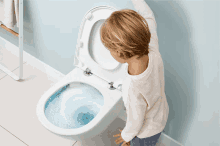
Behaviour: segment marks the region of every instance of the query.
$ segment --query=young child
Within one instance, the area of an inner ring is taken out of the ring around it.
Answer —
[[[144,0],[132,0],[132,1],[137,12],[129,9],[122,9],[122,10],[113,12],[109,18],[102,24],[100,32],[101,40],[107,49],[108,48],[112,56],[120,63],[127,63],[126,73],[126,77],[123,82],[122,87],[122,95],[125,107],[126,107],[127,119],[125,127],[122,132],[113,137],[121,136],[114,141],[121,146],[131,145],[138,146],[154,146],[158,140],[162,131],[165,127],[168,118],[169,108],[164,89],[164,72],[163,61],[159,49],[157,33],[156,29],[157,25],[152,11]]]

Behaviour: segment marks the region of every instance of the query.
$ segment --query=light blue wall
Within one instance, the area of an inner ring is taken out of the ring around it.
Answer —
[[[169,118],[164,133],[186,146],[216,146],[220,145],[220,117],[219,113],[220,109],[219,102],[220,104],[220,80],[219,75],[220,45],[219,41],[220,27],[220,1],[187,0],[189,1],[181,0],[177,1],[171,0],[154,0],[149,1],[145,0],[154,12],[156,19],[158,28],[159,48],[164,62],[165,74],[165,84],[166,94],[170,110]],[[69,72],[74,68],[73,64],[76,45],[80,24],[85,13],[90,9],[96,6],[103,5],[109,5],[118,9],[127,8],[134,9],[131,0],[80,0],[76,1],[72,0],[67,1],[57,0],[24,0],[25,13],[24,20],[24,50],[47,64],[65,74]],[[0,28],[0,36],[18,45],[17,39]]]

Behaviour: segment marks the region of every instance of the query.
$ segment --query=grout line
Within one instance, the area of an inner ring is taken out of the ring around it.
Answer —
[[[11,134],[22,142],[28,146],[30,145],[28,145],[23,141],[17,137],[9,131],[0,125],[1,127]]]
[[[4,76],[0,78],[0,80],[6,77],[8,75],[4,72],[2,73],[6,74]]]
[[[4,72],[2,72],[6,74],[1,78],[0,79],[0,80],[6,77],[7,76],[9,76],[9,75]],[[10,72],[12,72],[19,68],[21,66],[19,66],[17,67]],[[24,65],[26,62],[26,61],[22,64]],[[12,76],[10,76],[10,77],[11,77]]]
[[[77,143],[77,141],[72,145],[73,146]]]

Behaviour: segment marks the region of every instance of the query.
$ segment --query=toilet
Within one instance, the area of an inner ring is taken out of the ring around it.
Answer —
[[[79,31],[74,62],[75,68],[62,79],[43,94],[40,99],[37,105],[36,112],[38,118],[41,124],[48,130],[54,134],[72,140],[81,142],[97,135],[104,131],[120,114],[121,111],[124,111],[124,106],[121,94],[122,82],[125,76],[126,66],[128,64],[121,64],[115,60],[101,42],[100,35],[100,29],[101,25],[116,9],[110,6],[99,6],[93,8],[87,12],[82,21]]]

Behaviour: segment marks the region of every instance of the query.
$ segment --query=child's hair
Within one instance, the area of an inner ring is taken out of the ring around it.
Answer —
[[[139,57],[137,59],[141,58],[144,55],[148,55],[149,51],[149,44],[151,36],[147,22],[142,16],[135,11],[130,9],[123,9],[119,11],[114,11],[110,16],[101,26],[100,33],[101,40],[105,47],[109,48],[107,49],[120,50],[121,52],[120,57],[124,59],[128,59],[136,55]]]

